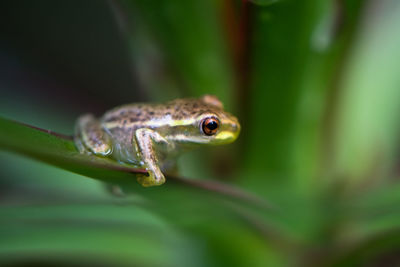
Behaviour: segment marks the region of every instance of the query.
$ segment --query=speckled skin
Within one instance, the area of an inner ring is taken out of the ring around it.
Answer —
[[[99,119],[94,118],[91,114],[82,116],[77,120],[75,142],[81,152],[88,152],[97,155],[111,157],[121,162],[127,163],[146,168],[149,174],[148,176],[140,176],[138,180],[142,185],[147,186],[159,185],[165,182],[165,178],[161,170],[167,165],[181,152],[196,145],[213,145],[226,144],[234,141],[239,134],[240,126],[236,118],[223,110],[223,104],[214,96],[206,95],[200,98],[177,99],[163,104],[149,104],[141,103],[125,105],[115,108],[107,112]],[[208,137],[201,129],[201,124],[203,120],[210,117],[218,119],[220,123],[217,133]]]

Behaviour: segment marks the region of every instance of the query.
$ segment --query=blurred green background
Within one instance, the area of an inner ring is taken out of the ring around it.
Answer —
[[[49,266],[93,265],[104,266],[394,266],[400,264],[400,221],[399,147],[400,81],[400,2],[395,0],[304,0],[234,0],[30,1],[0,2],[0,116],[71,136],[76,118],[87,111],[99,115],[116,105],[140,101],[164,101],[182,97],[197,97],[207,93],[217,95],[241,122],[242,131],[238,141],[228,146],[202,149],[184,155],[179,162],[180,174],[187,179],[211,180],[233,185],[272,204],[273,208],[258,208],[244,203],[210,195],[170,183],[121,198],[109,194],[102,183],[7,151],[0,151],[0,264],[10,266],[44,265]]]

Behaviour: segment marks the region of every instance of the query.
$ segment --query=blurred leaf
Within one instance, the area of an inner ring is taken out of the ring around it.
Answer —
[[[170,1],[160,0],[140,1],[125,1],[121,2],[132,8],[130,9],[149,26],[155,39],[164,52],[168,62],[169,69],[180,82],[184,89],[188,90],[188,95],[197,96],[208,93],[217,95],[228,107],[232,107],[233,97],[231,93],[234,83],[232,70],[228,56],[227,46],[225,42],[224,35],[219,16],[220,9],[220,5],[219,1],[206,0],[202,1]]]
[[[354,185],[364,179],[381,179],[393,166],[393,155],[397,150],[398,145],[400,102],[400,80],[398,75],[400,66],[400,37],[398,30],[400,23],[398,16],[400,9],[400,2],[387,0],[371,3],[368,7],[362,21],[362,27],[357,37],[356,43],[352,48],[348,63],[345,70],[346,74],[341,83],[341,91],[337,113],[337,119],[335,127],[335,155],[333,163],[335,173],[345,178],[346,182]]]
[[[193,257],[197,262],[201,262],[201,250],[193,247],[183,235],[164,223],[160,223],[158,219],[133,206],[120,206],[99,204],[97,205],[80,203],[76,205],[17,206],[3,207],[0,211],[0,234],[2,238],[0,245],[1,262],[5,263],[9,261],[17,262],[23,254],[25,261],[34,260],[44,261],[51,259],[62,262],[66,260],[76,263],[83,261],[93,264],[116,265],[130,265],[172,266],[186,261],[188,256]],[[184,249],[188,255],[179,254],[174,251]]]
[[[93,156],[79,153],[75,147],[74,143],[66,137],[59,134],[49,132],[0,118],[0,125],[3,130],[0,133],[0,148],[20,153],[65,169],[87,176],[114,184],[128,185],[135,188],[139,192],[152,191],[150,188],[146,189],[136,183],[133,178],[135,173],[148,173],[143,169],[134,168],[126,164],[118,163],[110,159]],[[266,205],[262,200],[252,195],[230,186],[215,182],[205,181],[186,180],[181,178],[171,177],[170,184],[180,184],[199,189],[244,200],[257,205]]]
[[[383,232],[375,236],[374,236],[363,242],[353,246],[348,250],[339,255],[328,264],[325,264],[325,266],[383,266],[398,266],[400,262],[398,256],[400,244],[400,233],[399,229],[391,231]]]
[[[388,185],[384,186],[359,194],[355,196],[349,197],[348,201],[351,202],[346,208],[348,215],[352,222],[353,232],[351,236],[357,240],[374,236],[382,232],[390,231],[399,227],[400,223],[400,185],[391,183]]]
[[[137,196],[143,196],[134,203],[152,211],[177,225],[193,230],[207,228],[217,221],[221,222],[226,221],[236,224],[237,222],[231,221],[233,217],[245,218],[251,214],[262,212],[264,217],[259,217],[256,221],[260,228],[270,229],[269,232],[280,235],[281,231],[273,228],[264,218],[276,217],[276,210],[263,200],[251,194],[230,186],[210,181],[200,181],[169,177],[167,183],[161,187],[143,188],[133,180],[132,172],[142,171],[115,163],[111,160],[80,154],[76,150],[72,142],[64,137],[54,133],[50,134],[40,130],[0,118],[1,133],[0,131],[0,148],[14,151],[71,171],[111,183],[121,185],[124,191],[131,191]],[[237,208],[244,209],[246,213],[238,213]],[[19,217],[13,214],[12,218],[16,219]],[[19,213],[17,209],[11,212]],[[46,237],[43,242],[49,242]],[[249,225],[250,229],[255,226]],[[85,241],[87,238],[82,236]],[[92,238],[88,236],[89,241]]]
[[[281,1],[279,0],[249,0],[249,2],[251,2],[257,5],[263,6],[267,6],[275,3]]]
[[[339,58],[345,51],[345,43],[349,41],[350,28],[354,24],[344,25],[346,36],[336,36],[333,28],[340,16],[334,5],[329,1],[311,1],[283,1],[267,7],[251,6],[250,11],[250,23],[252,31],[248,32],[250,43],[249,52],[249,76],[250,81],[249,100],[251,104],[245,111],[246,116],[243,122],[243,128],[248,130],[243,132],[243,136],[246,140],[244,161],[245,167],[245,172],[255,172],[254,179],[246,179],[245,183],[254,182],[256,190],[262,188],[268,189],[271,184],[280,184],[284,187],[291,186],[309,188],[310,183],[314,181],[322,163],[321,148],[323,130],[327,101],[336,73],[336,68],[341,67]],[[315,39],[320,40],[320,36],[328,40],[323,50],[315,46]],[[261,187],[258,183],[269,184]],[[264,177],[267,172],[269,177]]]

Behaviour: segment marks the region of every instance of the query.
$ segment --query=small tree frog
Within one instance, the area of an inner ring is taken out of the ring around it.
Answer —
[[[120,162],[130,164],[147,169],[148,175],[138,175],[138,182],[144,186],[162,185],[165,181],[163,171],[171,160],[175,160],[176,156],[192,147],[206,145],[216,145],[232,143],[238,136],[240,131],[240,125],[236,117],[225,111],[222,104],[217,97],[210,95],[205,95],[200,98],[177,99],[163,104],[138,103],[125,105],[115,108],[107,112],[99,120],[89,113],[78,118],[75,129],[75,144],[81,153],[89,153],[99,156],[110,157]]]

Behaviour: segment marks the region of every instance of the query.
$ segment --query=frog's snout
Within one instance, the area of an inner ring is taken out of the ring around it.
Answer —
[[[241,127],[238,121],[236,120],[234,120],[231,125],[231,132],[232,130],[234,137],[234,141],[238,136],[240,132],[241,128]]]
[[[232,131],[235,133],[237,134],[235,135],[239,135],[241,128],[241,127],[238,121],[237,121],[233,123],[232,124]]]
[[[237,138],[240,132],[241,127],[239,123],[235,117],[234,119],[230,119],[226,121],[224,121],[223,126],[221,130],[217,135],[216,138],[215,138],[218,144],[228,144],[234,142]]]

